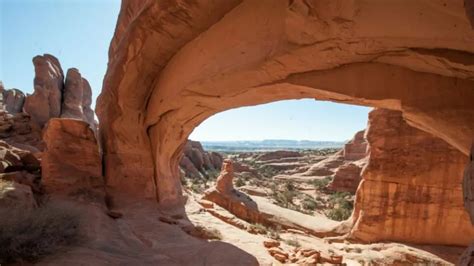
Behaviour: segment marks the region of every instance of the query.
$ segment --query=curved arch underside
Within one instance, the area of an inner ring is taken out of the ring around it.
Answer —
[[[105,168],[108,185],[118,191],[156,197],[163,206],[173,206],[181,202],[178,164],[184,143],[194,128],[207,118],[219,112],[240,106],[253,105],[285,99],[310,98],[400,110],[410,124],[441,138],[467,155],[474,135],[474,35],[461,0],[446,1],[406,0],[402,1],[354,0],[330,0],[318,1],[302,0],[220,1],[204,0],[182,1],[136,1],[124,0],[109,54],[109,65],[102,93],[98,101],[97,110],[101,123],[109,126],[101,131],[105,154]]]

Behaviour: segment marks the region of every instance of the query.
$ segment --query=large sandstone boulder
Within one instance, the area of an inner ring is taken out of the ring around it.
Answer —
[[[50,118],[59,117],[61,113],[61,106],[63,87],[63,83],[64,75],[60,64],[57,58],[49,54],[45,54],[42,56],[37,56],[33,58],[33,63],[35,68],[34,89],[34,93],[26,98],[25,102],[24,109],[39,126],[43,127]]]
[[[84,188],[103,188],[104,182],[102,175],[101,157],[96,139],[94,133],[87,123],[79,120],[71,119],[62,119],[54,118],[49,121],[44,133],[44,140],[46,144],[46,149],[43,154],[41,167],[42,169],[42,182],[47,191],[57,191],[61,193],[65,193]]]
[[[364,170],[362,181],[357,192],[353,217],[355,223],[351,233],[353,237],[369,242],[389,240],[416,243],[455,245],[468,245],[474,238],[474,228],[471,224],[468,213],[464,210],[461,184],[461,180],[468,157],[457,150],[442,140],[408,125],[402,116],[401,112],[378,109],[369,113],[369,123],[367,138],[370,145],[370,156],[368,164]]]

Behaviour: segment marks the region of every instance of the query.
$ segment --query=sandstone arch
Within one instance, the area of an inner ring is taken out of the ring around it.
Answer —
[[[194,1],[136,1],[124,0],[109,54],[109,66],[97,110],[102,125],[101,134],[104,146],[106,183],[116,192],[125,192],[155,198],[164,206],[173,206],[180,203],[180,188],[177,169],[183,146],[187,137],[197,125],[213,114],[235,107],[258,104],[285,99],[311,98],[401,110],[405,118],[410,124],[440,137],[464,153],[468,153],[474,134],[474,34],[467,19],[462,0],[450,1],[386,1],[382,4],[376,0],[343,0],[305,1],[301,0],[223,1],[198,0]]]

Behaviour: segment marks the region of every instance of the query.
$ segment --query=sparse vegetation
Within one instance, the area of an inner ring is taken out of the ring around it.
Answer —
[[[235,181],[235,186],[237,187],[241,187],[245,185],[246,184],[244,180],[241,178],[236,178]]]
[[[301,247],[301,245],[296,237],[291,238],[293,239],[288,239],[284,241],[286,244],[294,247]]]
[[[62,247],[68,245],[78,242],[79,216],[70,206],[48,203],[36,209],[0,209],[0,264],[5,264],[17,261],[28,261],[33,262],[44,256],[55,252]]]
[[[294,206],[293,201],[297,193],[293,190],[289,190],[288,187],[292,188],[290,187],[292,186],[285,185],[282,191],[280,191],[276,189],[273,191],[272,196],[276,204],[285,208],[289,208],[292,206]]]
[[[338,192],[333,194],[332,194],[329,199],[329,203],[331,208],[326,214],[327,217],[333,220],[342,221],[347,219],[351,216],[353,208],[353,203],[351,194],[346,192]]]
[[[260,234],[266,234],[268,230],[269,229],[265,226],[261,224],[260,224],[256,223],[258,224],[252,224],[251,223],[250,228],[248,228],[250,232],[252,232]]]
[[[310,196],[309,195],[305,195],[304,199],[301,201],[301,205],[303,209],[307,210],[314,211],[318,206],[317,202]]]
[[[322,179],[315,179],[309,182],[312,185],[318,190],[322,190],[326,188],[328,184],[332,181],[332,177],[329,177],[329,176]]]

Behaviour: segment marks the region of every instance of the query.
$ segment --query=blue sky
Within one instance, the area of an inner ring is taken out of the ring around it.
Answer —
[[[190,138],[194,140],[204,141],[249,140],[278,139],[311,140],[328,140],[341,141],[350,139],[357,130],[365,129],[367,122],[367,116],[371,108],[307,99],[301,100],[288,100],[255,106],[238,108],[219,113],[209,118],[193,131]]]
[[[32,94],[34,73],[32,58],[39,54],[50,53],[59,58],[65,73],[68,68],[75,67],[79,69],[83,76],[89,80],[93,90],[93,98],[97,97],[100,92],[108,60],[108,49],[114,30],[120,7],[120,0],[0,0],[0,77],[6,88],[17,88]],[[368,108],[308,100],[295,100],[235,109],[215,115],[207,120],[193,132],[191,138],[199,140],[250,140],[273,139],[347,140],[358,130],[365,128],[367,119]]]

